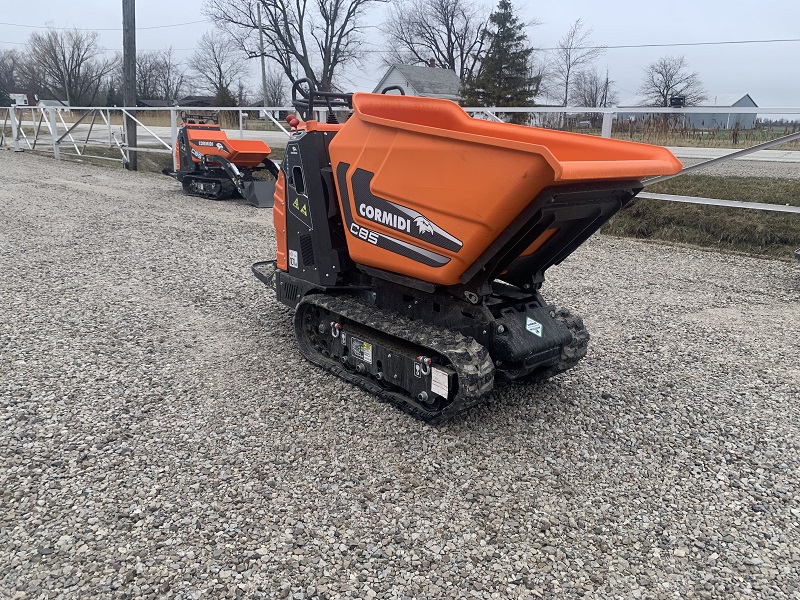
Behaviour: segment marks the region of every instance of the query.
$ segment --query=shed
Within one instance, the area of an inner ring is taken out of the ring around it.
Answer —
[[[373,91],[379,93],[388,86],[400,85],[405,91],[407,95],[447,99],[456,101],[460,100],[460,92],[461,82],[454,70],[425,66],[401,65],[392,65]]]

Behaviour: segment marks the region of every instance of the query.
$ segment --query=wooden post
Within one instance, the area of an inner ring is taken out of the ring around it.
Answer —
[[[259,32],[259,45],[262,81],[262,107],[267,107],[267,81],[265,59],[264,36],[261,14],[261,2],[259,1],[257,5],[258,24]]]
[[[136,108],[136,39],[135,16],[135,0],[122,0],[123,11],[123,106]],[[135,121],[126,115],[124,118],[125,124],[126,140],[128,148],[128,159],[125,165],[126,169],[136,171],[138,166],[137,153],[129,149],[137,146],[137,126]]]

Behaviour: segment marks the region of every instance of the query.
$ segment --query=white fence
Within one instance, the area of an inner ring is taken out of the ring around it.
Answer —
[[[264,139],[273,145],[282,146],[290,133],[278,116],[295,112],[292,107],[177,107],[70,107],[70,122],[64,118],[65,109],[58,107],[12,107],[0,109],[3,121],[0,131],[0,148],[8,146],[14,151],[37,150],[50,151],[57,160],[63,155],[86,156],[87,147],[99,147],[119,151],[120,158],[92,154],[91,158],[128,163],[131,152],[174,154],[174,142],[177,136],[178,120],[182,114],[219,112],[221,123],[231,137],[237,133],[240,139]],[[631,108],[559,107],[466,107],[466,111],[476,118],[499,121],[509,114],[526,114],[528,123],[543,123],[547,115],[556,115],[556,122],[580,121],[582,115],[591,115],[601,119],[600,136],[611,137],[616,115],[679,115],[716,113],[800,116],[800,107],[696,107],[674,108],[650,107]],[[758,205],[711,199],[643,193],[642,197],[713,205],[800,213],[800,208],[775,205]],[[798,132],[686,168],[684,174],[726,161],[733,160],[773,146],[800,138]],[[132,118],[137,124],[137,146],[130,146],[125,138],[124,118]],[[148,113],[152,122],[154,115],[163,115],[160,125],[142,123],[142,113]],[[327,109],[317,110],[317,120],[325,121]],[[646,186],[668,178],[662,177],[645,181]],[[265,125],[252,130],[253,122]],[[273,129],[267,132],[266,123]]]

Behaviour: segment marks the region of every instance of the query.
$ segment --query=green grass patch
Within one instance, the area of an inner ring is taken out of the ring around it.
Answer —
[[[605,226],[602,231],[607,234],[682,243],[718,249],[772,257],[790,257],[792,252],[800,246],[800,215],[796,214],[707,206],[648,199],[636,199]],[[800,206],[800,180],[689,175],[665,181],[647,188],[649,192],[785,205]]]

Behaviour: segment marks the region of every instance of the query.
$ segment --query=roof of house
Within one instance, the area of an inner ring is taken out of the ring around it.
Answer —
[[[383,89],[385,81],[391,73],[394,68],[403,76],[416,93],[420,95],[458,98],[461,82],[455,71],[448,69],[434,68],[427,66],[401,65],[392,65],[373,92],[379,92]]]
[[[168,100],[158,99],[139,99],[137,103],[139,106],[146,107],[169,107],[174,105],[173,101]]]
[[[69,107],[69,103],[65,100],[49,99],[40,99],[38,105],[46,107]]]
[[[748,94],[742,93],[728,93],[724,94],[707,94],[707,100],[696,106],[705,106],[712,107],[717,106],[724,107],[733,106],[742,99],[749,98],[754,106],[758,106]],[[642,95],[638,95],[627,99],[627,100],[618,104],[618,107],[623,108],[644,107],[651,106],[649,98]]]
[[[185,106],[189,107],[194,106],[200,107],[201,106],[211,106],[214,100],[214,96],[205,96],[191,95],[180,99],[178,102],[178,106]]]

